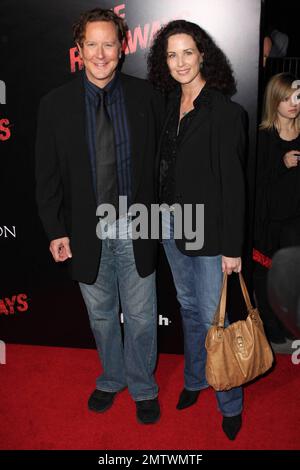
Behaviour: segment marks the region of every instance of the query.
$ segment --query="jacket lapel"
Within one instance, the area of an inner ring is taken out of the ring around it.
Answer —
[[[148,116],[146,110],[143,106],[143,99],[132,86],[132,82],[127,79],[126,75],[120,73],[121,82],[123,88],[130,139],[130,145],[132,158],[131,162],[132,166],[131,172],[132,176],[132,200],[134,201],[141,178],[144,158],[143,157],[145,146],[147,142],[148,120]]]
[[[92,173],[92,169],[88,147],[86,132],[86,116],[85,93],[82,74],[73,82],[73,89],[70,98],[69,108],[70,112],[70,125],[72,129],[72,143],[74,150],[72,153],[72,161],[77,170],[77,174],[81,177],[82,181],[87,181],[87,187],[92,194],[93,199],[96,202]]]
[[[201,93],[199,97],[201,100],[196,110],[196,114],[192,120],[191,124],[187,128],[185,133],[180,141],[180,145],[194,133],[194,132],[199,131],[200,126],[209,118],[211,110],[212,96],[212,91],[205,87]],[[179,105],[178,101],[180,100],[180,92],[178,89],[171,93],[169,98],[168,103],[165,121],[161,135],[160,142],[159,141],[158,155],[160,152],[163,136],[167,127],[169,120],[177,105]]]
[[[211,113],[212,105],[212,91],[208,88],[204,87],[199,96],[196,100],[199,103],[196,103],[196,113],[186,131],[180,141],[180,145],[184,143],[188,139],[190,138],[192,134],[199,130],[204,123],[208,121]]]

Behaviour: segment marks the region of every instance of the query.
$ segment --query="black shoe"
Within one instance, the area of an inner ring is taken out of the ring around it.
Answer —
[[[240,413],[239,415],[228,417],[223,416],[222,428],[227,437],[231,440],[234,440],[240,429],[242,424],[242,416]]]
[[[153,424],[155,423],[159,420],[160,416],[160,408],[159,403],[157,398],[154,398],[156,399],[148,400],[136,401],[136,414],[138,422],[142,424]]]
[[[270,334],[266,336],[270,343],[278,344],[280,345],[285,343],[286,342],[286,338],[285,335],[281,334]]]
[[[275,343],[271,342],[271,346],[274,353],[285,354],[292,354],[294,349],[293,348],[293,344],[294,340],[288,339],[286,339],[284,343]]]
[[[286,328],[285,329],[285,335],[288,340],[292,340],[293,341],[297,339],[297,337],[290,331]]]
[[[98,413],[104,412],[109,409],[112,405],[116,394],[118,393],[116,392],[108,392],[95,389],[93,393],[91,395],[88,401],[88,406],[89,410],[96,412],[100,412]]]
[[[181,410],[191,406],[197,402],[198,397],[200,393],[200,390],[191,391],[184,388],[181,393],[179,397],[179,400],[176,407],[179,410]]]
[[[278,319],[273,318],[275,319],[270,319],[264,323],[264,327],[265,333],[269,342],[275,343],[278,344],[282,344],[284,343],[286,339],[285,328],[280,324]]]

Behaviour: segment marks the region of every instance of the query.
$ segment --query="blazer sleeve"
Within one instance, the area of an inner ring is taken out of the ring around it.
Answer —
[[[159,137],[160,135],[164,121],[166,109],[166,100],[164,95],[158,91],[154,89],[152,91],[152,106],[155,117],[156,124],[156,128],[158,135]]]
[[[156,142],[156,147],[154,161],[154,171],[155,201],[158,202],[159,196],[159,172],[160,158],[158,150],[164,121],[166,110],[166,101],[164,96],[157,90],[153,89],[152,94],[152,109],[155,121],[155,130],[156,134],[155,138]]]
[[[246,115],[244,110],[237,104],[231,102],[227,104],[224,114],[222,112],[222,119],[220,145],[220,149],[219,153],[220,157],[221,191],[222,218],[221,239],[222,255],[229,257],[237,257],[241,256],[243,247],[244,233],[245,199],[245,186],[244,171],[246,144]]]
[[[257,143],[256,174],[255,185],[255,199],[254,222],[254,239],[256,247],[261,249],[260,245],[262,238],[264,221],[267,215],[267,197],[266,193],[269,174],[269,164],[268,160],[269,154],[269,133],[265,130],[261,130],[258,132]]]
[[[261,129],[258,133],[257,155],[256,172],[255,199],[254,228],[254,239],[256,247],[262,250],[267,250],[267,245],[269,225],[273,196],[277,197],[280,192],[280,188],[285,184],[285,176],[289,171],[284,163],[282,150],[277,146],[277,138],[273,130]]]
[[[266,129],[261,129],[258,133],[257,155],[256,174],[256,187],[258,192],[269,184],[275,182],[280,181],[281,177],[288,173],[288,170],[284,163],[283,157],[284,155],[282,151],[278,150],[278,146],[274,144],[276,143],[274,131],[270,131]]]
[[[39,107],[37,131],[36,144],[36,197],[39,215],[46,233],[50,241],[59,238],[67,236],[63,214],[63,189],[54,132],[52,125],[50,99],[49,95],[42,99]]]

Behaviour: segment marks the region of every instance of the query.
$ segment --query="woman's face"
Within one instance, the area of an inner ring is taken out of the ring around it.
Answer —
[[[280,102],[277,111],[279,117],[281,117],[291,119],[295,119],[298,115],[300,111],[300,103],[297,104],[293,102],[293,98],[292,98],[294,93],[290,93],[285,99]]]
[[[200,53],[193,38],[187,34],[182,33],[178,34],[174,34],[168,38],[167,47],[167,63],[171,76],[182,85],[191,83],[201,79],[200,69],[200,65],[203,61],[203,53]]]

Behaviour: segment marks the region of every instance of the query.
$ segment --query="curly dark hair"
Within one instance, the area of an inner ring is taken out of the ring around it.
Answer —
[[[73,25],[73,38],[76,45],[77,43],[82,47],[86,29],[86,25],[90,22],[103,21],[111,22],[115,24],[119,40],[121,44],[125,40],[126,42],[126,34],[128,29],[124,19],[120,17],[111,10],[107,9],[95,8],[81,14],[79,18]]]
[[[205,30],[194,23],[183,20],[176,20],[170,22],[161,28],[156,34],[147,58],[148,70],[148,78],[156,88],[166,93],[178,86],[177,82],[171,77],[166,60],[167,56],[167,42],[169,37],[176,34],[188,34],[193,38],[199,51],[204,54],[203,68],[201,68],[201,75],[209,87],[213,87],[227,95],[233,95],[236,91],[236,83],[233,74],[232,68],[229,61]]]

